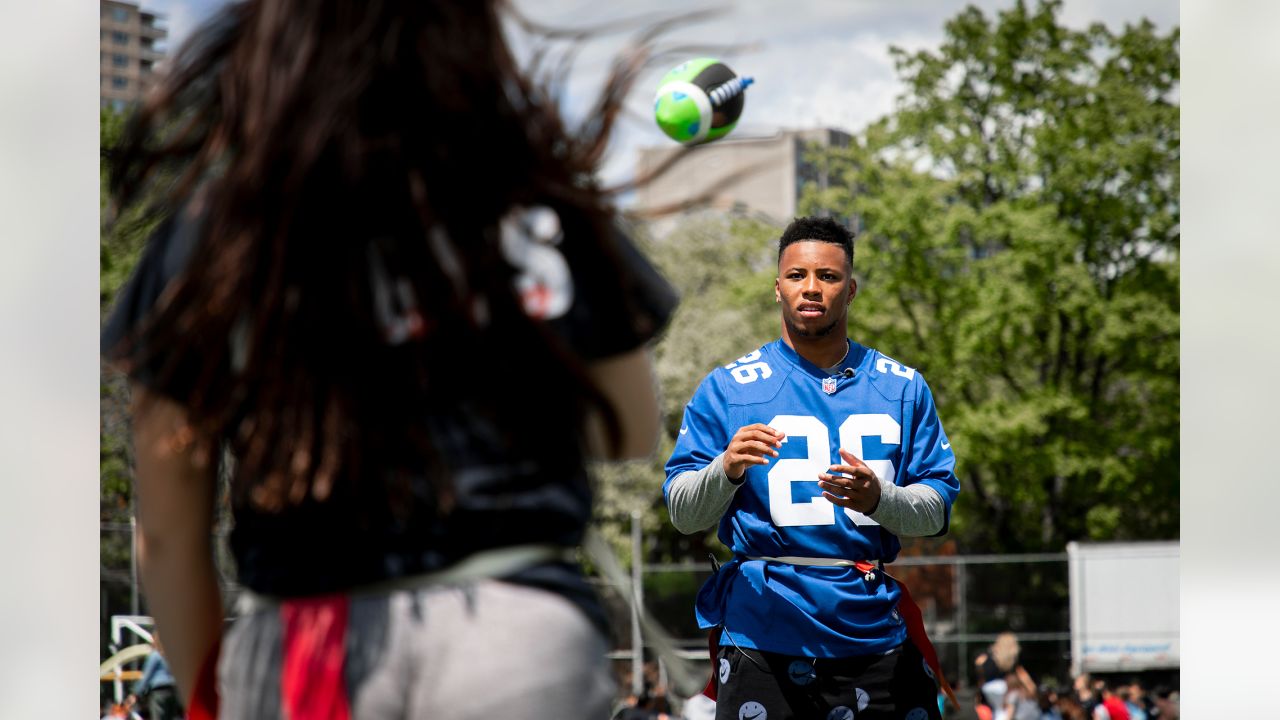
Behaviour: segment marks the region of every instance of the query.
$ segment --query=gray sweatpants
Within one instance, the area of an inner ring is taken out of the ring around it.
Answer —
[[[351,719],[360,720],[416,719],[453,720],[512,718],[535,720],[606,720],[616,687],[606,657],[606,639],[574,604],[554,593],[492,580],[484,580],[457,586],[440,586],[350,598],[341,669]],[[219,718],[248,719],[288,718],[290,705],[281,681],[285,627],[276,607],[260,608],[236,620],[226,635],[218,666]],[[338,712],[325,717],[347,717]]]

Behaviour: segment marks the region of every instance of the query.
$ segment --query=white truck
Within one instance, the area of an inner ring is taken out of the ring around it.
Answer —
[[[1070,597],[1071,666],[1073,676],[1085,672],[1136,672],[1179,668],[1179,541],[1157,541],[1153,542],[1069,543],[1067,547]]]

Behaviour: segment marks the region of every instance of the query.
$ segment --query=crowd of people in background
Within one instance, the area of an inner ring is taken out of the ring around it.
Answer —
[[[1149,690],[1139,678],[1100,678],[1083,674],[1074,678],[1072,689],[1043,688],[1040,693],[1041,718],[1071,720],[1176,720],[1179,716],[1177,691],[1163,685]]]
[[[1075,677],[1068,687],[1050,679],[1040,683],[1020,662],[1020,647],[1015,633],[1001,633],[988,649],[976,658],[974,706],[970,708],[943,707],[942,715],[947,718],[973,717],[972,710],[980,720],[1176,720],[1180,717],[1178,691],[1167,685],[1149,685],[1138,676],[1111,675],[1104,677],[1082,674]],[[714,703],[703,696],[681,701],[669,696],[656,663],[650,662],[645,664],[643,691],[638,694],[629,694],[617,704],[612,720],[704,720],[714,717]],[[619,676],[619,688],[629,688],[629,678]]]
[[[659,664],[650,660],[643,665],[643,684],[639,694],[633,691],[630,675],[616,674],[615,676],[619,690],[627,689],[627,695],[615,705],[611,720],[676,720],[682,717],[673,707]],[[615,670],[621,669],[620,665]]]
[[[1095,677],[1085,673],[1075,677],[1070,688],[1060,687],[1052,683],[1038,683],[1019,662],[1020,648],[1015,633],[999,634],[988,651],[976,657],[975,664],[979,688],[974,700],[979,720],[1157,720],[1177,720],[1179,716],[1177,691],[1165,686],[1147,688],[1139,677]]]
[[[976,699],[978,717],[987,720],[1163,720],[1179,719],[1178,692],[1167,686],[1146,687],[1139,678],[1101,678],[1083,674],[1075,677],[1071,688],[1064,688],[1048,684],[1011,688],[1000,705],[994,708],[982,692]]]

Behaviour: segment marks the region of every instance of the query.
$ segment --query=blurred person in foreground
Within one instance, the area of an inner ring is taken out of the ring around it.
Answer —
[[[112,165],[111,192],[122,209],[159,194],[165,217],[103,329],[104,355],[130,376],[142,573],[149,607],[164,635],[171,668],[194,718],[604,718],[612,695],[602,608],[574,556],[592,509],[585,460],[644,456],[654,448],[659,418],[647,344],[662,329],[675,305],[674,293],[619,229],[609,196],[593,180],[635,63],[619,62],[587,127],[572,131],[563,125],[549,93],[519,72],[503,35],[504,6],[496,1],[250,0],[229,5],[181,50],[161,87],[132,120]],[[225,457],[233,522],[230,547],[244,594],[226,637],[212,545],[219,463]]]
[[[709,373],[688,403],[662,487],[673,525],[686,535],[719,524],[719,539],[735,553],[700,589],[695,608],[699,626],[712,632],[716,666],[708,692],[715,692],[718,720],[811,718],[912,719],[940,718],[936,692],[947,689],[919,614],[904,585],[884,573],[882,564],[896,559],[901,537],[943,535],[960,485],[953,471],[955,458],[921,373],[847,337],[848,312],[858,288],[853,275],[854,243],[851,231],[831,218],[796,218],[779,237],[775,299],[781,310],[781,337]]]

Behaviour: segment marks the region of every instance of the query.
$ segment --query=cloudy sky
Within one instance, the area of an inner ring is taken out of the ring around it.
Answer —
[[[855,132],[891,110],[899,88],[889,55],[890,45],[912,50],[935,47],[942,41],[944,21],[974,3],[989,16],[1012,5],[1012,0],[745,0],[725,3],[690,3],[685,0],[637,0],[603,3],[598,0],[514,0],[517,7],[530,18],[558,27],[579,27],[622,18],[672,16],[697,7],[725,7],[725,13],[716,20],[688,25],[663,37],[672,42],[754,47],[721,57],[741,74],[753,76],[757,83],[749,89],[745,111],[734,137],[771,134],[778,129],[829,126]],[[629,112],[616,133],[603,174],[607,181],[625,180],[633,169],[637,148],[668,143],[648,116],[656,83],[667,67],[654,67],[638,84],[628,103]],[[1069,26],[1081,28],[1100,21],[1115,30],[1146,17],[1163,32],[1180,25],[1178,0],[1066,0],[1060,19]],[[625,46],[627,33],[599,37],[582,50],[566,94],[566,114],[575,119],[595,97],[609,60]],[[143,0],[142,5],[165,16],[170,32],[170,48],[176,48],[200,22],[225,4],[225,0]]]

